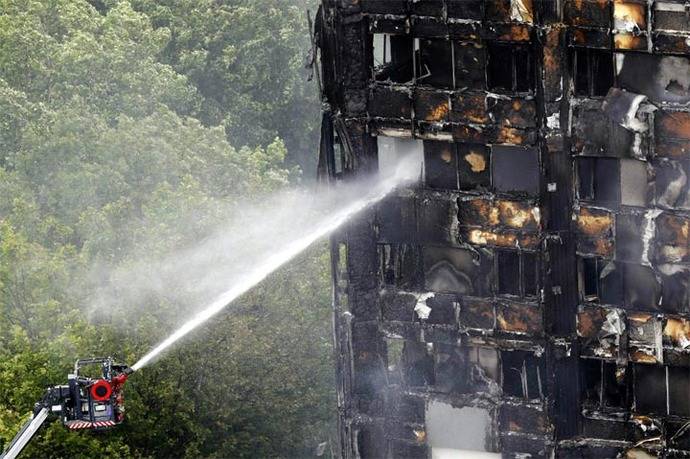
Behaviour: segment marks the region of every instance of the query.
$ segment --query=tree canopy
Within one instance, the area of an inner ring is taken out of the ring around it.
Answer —
[[[246,198],[271,193],[314,174],[318,102],[315,88],[308,83],[304,63],[309,44],[305,13],[313,1],[297,0],[0,0],[0,399],[0,447],[11,439],[47,386],[61,383],[76,357],[114,355],[130,364],[168,334],[175,322],[168,312],[181,308],[162,295],[150,295],[145,312],[133,318],[117,312],[93,317],[93,300],[100,286],[99,265],[124,269],[138,262],[137,253],[161,254],[198,239],[227,218],[227,207]],[[225,315],[154,365],[136,374],[126,388],[127,421],[106,434],[71,433],[58,423],[50,424],[30,445],[26,457],[310,457],[316,444],[329,440],[334,412],[332,384],[328,262],[324,247],[317,247],[241,299],[235,313]]]

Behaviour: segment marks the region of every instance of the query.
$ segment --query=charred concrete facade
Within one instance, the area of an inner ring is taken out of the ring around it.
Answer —
[[[337,180],[372,172],[389,173],[400,154],[416,154],[423,163],[419,185],[399,191],[333,237],[332,248],[341,451],[344,457],[431,457],[458,450],[494,452],[507,457],[690,457],[690,36],[690,3],[672,0],[323,0],[315,29],[325,107],[322,132],[321,169]]]

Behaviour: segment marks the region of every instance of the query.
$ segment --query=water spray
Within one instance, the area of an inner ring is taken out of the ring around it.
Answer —
[[[355,215],[382,199],[400,185],[415,180],[419,171],[419,166],[414,158],[402,158],[393,176],[372,183],[361,186],[366,189],[362,197],[324,217],[320,224],[315,227],[312,232],[292,241],[252,269],[229,289],[189,320],[132,366],[132,370],[136,371],[142,368],[179,340],[219,313],[235,300],[250,290],[279,268],[294,258],[320,239],[335,230]]]

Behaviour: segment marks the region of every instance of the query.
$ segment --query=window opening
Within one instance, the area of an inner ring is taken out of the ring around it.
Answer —
[[[453,73],[453,58],[452,41],[441,39],[418,39],[419,47],[419,69],[417,79],[418,83],[440,88],[453,88],[454,84]]]
[[[402,381],[401,377],[402,365],[402,359],[404,344],[404,340],[400,339],[385,339],[387,354],[387,364],[388,384],[400,384]]]
[[[420,174],[424,159],[424,154],[423,141],[418,139],[406,139],[382,136],[377,136],[378,150],[378,164],[379,174],[383,177],[389,177],[395,175],[398,166],[403,158],[408,158],[418,164]]]
[[[471,250],[435,247],[424,247],[425,289],[436,292],[445,292],[466,295],[477,294],[474,283],[480,275],[481,269],[480,264],[476,262],[476,256]]]
[[[586,48],[575,48],[573,52],[573,69],[575,89],[575,94],[579,96],[591,97],[602,96],[606,96],[609,90],[614,84],[614,75],[613,54],[609,51]]]
[[[588,405],[597,409],[616,408],[624,408],[627,406],[626,385],[619,383],[616,376],[617,372],[617,368],[616,363],[597,359],[580,359],[581,388],[581,394],[583,403]]]
[[[502,369],[502,386],[504,395],[522,398],[531,400],[543,398],[543,390],[542,375],[544,375],[544,363],[542,359],[529,352],[523,351],[501,351]]]
[[[499,43],[488,43],[487,51],[488,53],[487,82],[490,90],[500,90],[510,92],[524,92],[531,91],[534,86],[534,61],[531,48],[526,45]]]
[[[496,265],[498,276],[498,294],[505,294],[514,295],[522,297],[536,296],[538,288],[537,285],[538,259],[536,253],[511,250],[500,250],[496,252]]]
[[[390,81],[396,83],[407,83],[411,81],[413,77],[413,40],[411,36],[405,35],[379,34],[373,34],[373,41],[374,78],[378,81]]]
[[[479,47],[472,43],[468,44],[453,42],[453,63],[454,79],[456,88],[485,89],[486,81],[486,56],[484,47]]]
[[[520,258],[518,252],[514,251],[498,251],[497,254],[498,278],[498,292],[501,294],[505,294],[520,295]]]
[[[418,267],[418,261],[420,257],[419,251],[417,247],[409,244],[380,244],[378,248],[380,263],[381,282],[385,285],[395,286],[402,289],[416,289],[421,288],[421,271]]]
[[[634,376],[634,389],[635,411],[639,413],[665,415],[668,411],[666,367],[662,366],[641,364],[633,364]]]
[[[431,400],[428,405],[425,416],[428,435],[428,445],[430,446],[432,459],[468,458],[500,458],[501,454],[491,454],[487,452],[496,451],[493,445],[495,443],[491,413],[487,408],[469,407],[456,408],[449,404],[435,400]],[[478,456],[477,451],[486,452]]]
[[[578,189],[578,196],[580,200],[594,202],[594,203],[612,208],[617,208],[621,200],[621,186],[619,160],[614,158],[584,157],[578,157],[576,161],[577,167]]]
[[[671,367],[667,367],[668,385],[668,400],[669,414],[685,417],[690,417],[690,368],[684,367]]]

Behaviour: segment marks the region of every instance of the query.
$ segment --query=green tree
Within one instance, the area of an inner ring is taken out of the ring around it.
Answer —
[[[102,283],[100,266],[126,270],[139,263],[137,253],[162,254],[201,239],[216,227],[238,201],[279,190],[298,175],[291,166],[310,164],[314,142],[315,90],[305,84],[301,67],[308,40],[301,1],[170,1],[0,0],[0,323],[0,444],[10,440],[47,385],[61,383],[76,357],[111,354],[133,363],[172,330],[184,301],[154,292],[146,299],[147,311],[134,315],[122,310],[93,316],[93,302]],[[122,427],[103,435],[69,432],[54,422],[28,448],[27,457],[286,457],[309,456],[313,447],[330,435],[333,405],[327,262],[324,247],[317,248],[272,277],[207,328],[155,364],[136,374],[127,387],[128,420]]]
[[[313,0],[233,0],[222,2],[211,0],[133,0],[133,8],[148,14],[157,27],[170,30],[171,38],[161,56],[162,60],[170,64],[180,73],[186,75],[204,97],[198,118],[207,125],[223,125],[231,142],[236,145],[267,145],[277,136],[286,142],[289,160],[307,172],[309,178],[315,174],[316,156],[316,135],[319,105],[315,86],[307,81],[308,73],[304,67],[310,42],[306,13],[307,9],[315,9],[317,2]]]

